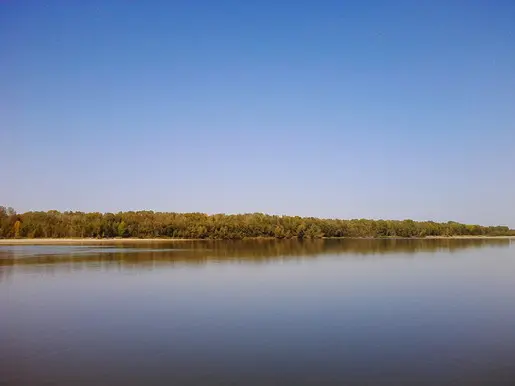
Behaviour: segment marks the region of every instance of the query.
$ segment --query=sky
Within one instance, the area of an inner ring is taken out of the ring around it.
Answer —
[[[0,7],[0,205],[12,206],[19,212],[48,209],[112,212],[127,210],[221,213],[265,213],[336,218],[406,219],[464,222],[515,227],[515,1],[474,1],[268,1],[30,1],[1,1]]]

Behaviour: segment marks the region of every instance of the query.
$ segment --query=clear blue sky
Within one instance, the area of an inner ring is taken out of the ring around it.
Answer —
[[[262,212],[326,217],[455,220],[466,223],[515,225],[515,2],[511,1],[136,1],[33,1],[5,1],[0,4],[0,179],[0,204],[13,206],[19,211],[52,209],[94,211],[138,210],[222,212]]]

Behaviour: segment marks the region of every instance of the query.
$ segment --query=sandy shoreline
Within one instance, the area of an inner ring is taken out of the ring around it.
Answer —
[[[90,238],[42,238],[40,239],[0,239],[0,245],[36,245],[69,244],[100,244],[134,242],[162,242],[195,241],[195,239],[175,239],[151,238],[147,239],[133,238],[106,238],[102,239]]]
[[[89,238],[43,238],[39,239],[0,239],[0,245],[47,245],[70,244],[99,244],[122,243],[131,243],[135,242],[139,243],[160,242],[172,242],[205,241],[214,241],[216,240],[204,239],[189,239],[157,238],[148,238],[144,239],[138,238],[107,238],[103,239]],[[445,240],[460,239],[515,239],[515,236],[452,236],[448,237],[444,236],[429,236],[431,237],[419,238],[364,238],[362,239],[373,240],[430,240],[441,239]],[[327,240],[348,239],[360,239],[358,238],[327,238]],[[277,239],[271,238],[268,240],[275,240]],[[263,240],[262,238],[256,240]]]

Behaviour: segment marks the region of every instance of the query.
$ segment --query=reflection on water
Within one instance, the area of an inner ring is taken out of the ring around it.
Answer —
[[[163,262],[181,262],[191,264],[201,264],[215,260],[238,260],[244,262],[256,262],[279,258],[289,258],[314,257],[331,254],[336,255],[343,254],[362,255],[405,254],[412,255],[416,253],[445,251],[452,253],[457,251],[485,247],[509,248],[511,239],[340,239],[327,240],[259,240],[237,241],[150,241],[146,243],[117,242],[110,245],[0,245],[0,265],[39,264],[74,262],[72,263],[87,262],[115,261],[128,263]]]
[[[119,243],[110,245],[0,246],[0,384],[18,385],[349,385],[514,385],[515,362],[515,243],[505,239],[368,240],[364,239],[295,241],[291,240]]]

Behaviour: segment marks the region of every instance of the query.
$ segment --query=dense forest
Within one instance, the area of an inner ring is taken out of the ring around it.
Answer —
[[[420,222],[409,220],[323,219],[308,217],[267,215],[259,213],[230,215],[221,214],[209,215],[201,213],[175,213],[147,211],[108,213],[59,212],[54,210],[46,212],[38,211],[19,214],[13,209],[0,206],[0,238],[136,238],[174,238],[209,239],[282,238],[316,239],[326,237],[408,237],[449,236],[498,236],[515,235],[515,231],[505,226],[490,226],[468,225],[455,222],[439,223],[431,221]]]

